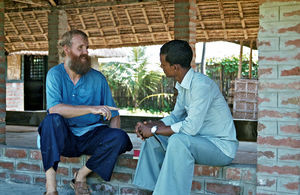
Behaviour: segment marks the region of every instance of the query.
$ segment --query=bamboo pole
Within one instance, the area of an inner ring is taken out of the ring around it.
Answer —
[[[252,77],[252,54],[253,44],[253,40],[251,40],[250,43],[250,49],[249,64],[249,79],[253,78]]]
[[[238,79],[241,79],[242,71],[242,62],[243,48],[243,40],[241,40],[240,43],[240,53],[239,60],[238,75]]]

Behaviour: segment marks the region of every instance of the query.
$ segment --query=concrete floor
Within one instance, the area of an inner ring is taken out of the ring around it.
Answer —
[[[36,144],[37,132],[37,127],[23,126],[17,126],[7,125],[6,128],[6,144],[10,146],[28,147],[33,148],[37,148]],[[257,155],[256,142],[241,142],[240,141],[238,150],[235,158],[233,162],[233,163],[244,164],[256,164],[257,160]],[[139,149],[142,142],[141,140],[137,138],[135,134],[129,133],[129,136],[133,144],[133,149]],[[132,154],[133,150],[129,152],[127,152]]]

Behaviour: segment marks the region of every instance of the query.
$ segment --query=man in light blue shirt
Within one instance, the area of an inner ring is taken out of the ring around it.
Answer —
[[[84,32],[77,30],[72,30],[65,33],[62,37],[60,44],[62,51],[61,55],[64,57],[64,63],[58,65],[50,69],[47,75],[46,84],[47,110],[49,114],[45,118],[39,127],[40,143],[43,164],[46,175],[46,195],[54,195],[58,194],[56,187],[56,172],[61,155],[67,157],[77,157],[83,154],[92,155],[85,164],[79,171],[75,173],[74,178],[70,183],[76,194],[88,195],[90,192],[86,183],[86,178],[89,173],[94,172],[101,176],[103,180],[109,181],[111,177],[114,166],[119,155],[132,149],[132,144],[126,132],[120,129],[120,117],[111,94],[110,89],[104,76],[99,72],[91,68],[91,60],[88,54],[88,37]],[[104,125],[100,115],[104,116],[104,120],[110,120],[110,125]]]
[[[138,122],[135,128],[137,136],[144,140],[141,151],[133,183],[142,188],[152,191],[154,195],[185,195],[190,194],[192,184],[194,165],[195,163],[207,165],[222,166],[231,163],[235,156],[238,145],[235,128],[231,114],[227,104],[214,81],[201,73],[197,73],[191,68],[190,64],[193,56],[192,49],[186,41],[174,40],[163,45],[160,51],[160,56],[161,66],[164,72],[167,77],[173,77],[176,81],[176,87],[178,94],[175,106],[171,114],[159,121]]]

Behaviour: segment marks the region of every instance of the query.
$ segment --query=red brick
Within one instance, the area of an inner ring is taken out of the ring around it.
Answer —
[[[39,172],[41,169],[39,165],[30,164],[26,163],[18,163],[17,165],[17,169],[20,170],[30,171],[34,171]]]
[[[98,183],[96,184],[92,184],[91,187],[92,188],[94,192],[101,192],[102,195],[102,193],[107,194],[105,193],[110,194],[118,194],[118,187],[114,186],[109,183]]]
[[[30,153],[30,158],[36,160],[42,160],[42,158],[40,150],[31,150]]]
[[[258,157],[262,157],[263,156],[267,158],[274,158],[275,156],[274,152],[272,151],[258,151],[257,156]]]
[[[57,172],[57,174],[68,176],[69,174],[69,169],[64,167],[58,167]]]
[[[285,125],[287,126],[282,126],[280,127],[280,131],[287,133],[298,134],[300,133],[300,126],[296,125]]]
[[[5,156],[9,158],[24,158],[28,155],[27,154],[26,150],[20,149],[9,149],[9,148],[5,150]]]
[[[285,17],[293,16],[298,15],[300,15],[300,10],[296,10],[296,11],[287,12],[283,14]],[[300,42],[299,45],[300,47]]]
[[[22,174],[10,174],[10,177],[12,181],[20,183],[30,183],[31,179],[30,176]]]
[[[120,182],[124,182],[129,183],[131,181],[132,177],[132,175],[127,173],[119,173],[113,172],[111,179],[112,181],[115,180]]]
[[[225,176],[227,180],[240,180],[241,178],[241,172],[239,168],[229,168],[227,169],[226,170],[226,174]]]
[[[8,162],[0,161],[0,167],[4,169],[14,170],[12,169],[14,169],[14,165],[13,162]]]
[[[4,127],[0,127],[0,134],[5,134],[6,132],[6,128]]]
[[[81,161],[81,157],[74,157],[70,158],[72,157],[68,158],[70,157],[65,157],[61,156],[60,158],[60,162],[65,163],[80,163]]]
[[[195,190],[200,191],[202,189],[202,185],[201,182],[195,181],[193,181],[192,184],[192,190],[194,191]]]
[[[299,175],[300,173],[300,171],[298,166],[293,167],[291,166],[271,166],[273,167],[261,165],[257,165],[257,172],[264,173],[262,172],[272,174],[277,174],[284,175],[282,174]]]
[[[285,184],[285,187],[290,190],[298,190],[299,189],[298,185],[299,187],[299,182],[295,182],[291,183]]]
[[[291,160],[300,161],[300,154],[286,154],[288,155],[283,155],[278,159],[283,160]]]
[[[239,186],[235,186],[227,184],[210,183],[207,183],[207,192],[211,193],[222,194],[231,195],[235,195],[240,194],[240,192],[241,190]]]
[[[271,46],[271,42],[269,41],[259,41],[258,44],[258,46],[263,46],[263,45],[267,46]],[[260,15],[260,17],[265,17],[261,15]]]
[[[289,60],[288,59],[288,58],[276,56],[272,57],[259,56],[259,58],[258,56],[259,61],[265,60],[268,61],[272,61],[281,62]]]
[[[264,102],[270,102],[270,99],[268,98],[263,98],[257,97],[257,104],[259,105]]]
[[[218,177],[219,174],[221,174],[222,168],[220,167],[211,166],[201,165],[195,165],[194,170],[194,176],[205,176]]]
[[[135,169],[137,165],[137,160],[135,159],[123,158],[119,158],[118,162],[117,163],[118,166],[120,166],[128,168]]]
[[[286,28],[280,28],[278,31],[278,33],[280,33],[293,32],[300,33],[300,24],[290,27]]]
[[[244,171],[242,176],[242,180],[245,181],[252,182],[250,181],[255,181],[256,184],[256,170],[251,172],[250,170],[246,170],[248,171]]]
[[[300,106],[300,96],[298,97],[292,97],[285,100],[282,100],[281,104],[285,105],[290,104],[292,104]]]
[[[288,112],[282,113],[278,111],[272,110],[262,110],[258,112],[258,117],[261,118],[265,117],[278,118],[288,117],[295,118],[300,118],[300,114],[296,112]]]
[[[258,136],[257,139],[257,143],[263,145],[281,146],[285,146],[293,148],[300,148],[300,140],[297,140],[290,137],[286,138],[282,138],[282,139],[275,138],[271,136],[261,137],[263,136]]]
[[[300,67],[295,67],[289,70],[285,70],[281,71],[281,76],[299,76],[300,74]]]
[[[139,189],[128,187],[122,187],[120,190],[121,194],[124,195],[130,195],[134,194],[143,195],[149,195],[153,194],[149,191]]]
[[[5,172],[1,172],[0,174],[0,178],[1,178],[5,179],[7,174]]]
[[[34,183],[39,184],[45,184],[46,182],[46,178],[44,177],[38,177],[34,178]],[[69,182],[70,182],[70,181],[69,180]]]
[[[294,40],[289,40],[285,42],[285,46],[287,47],[292,45],[293,46],[297,47],[298,49],[300,46],[300,39],[296,39]]]

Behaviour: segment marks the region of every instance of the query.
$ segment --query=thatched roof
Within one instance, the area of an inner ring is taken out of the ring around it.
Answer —
[[[174,38],[174,2],[169,0],[119,0],[115,1],[103,0],[5,0],[5,49],[9,52],[27,50],[48,50],[48,15],[51,9],[58,9],[67,11],[68,23],[68,29],[80,29],[84,31],[88,34],[89,38],[90,47],[94,49],[99,48],[112,48],[128,46],[148,45],[161,44]],[[242,40],[249,43],[250,40],[256,40],[259,26],[259,9],[258,0],[197,0],[197,42],[204,42],[222,40],[234,42]]]

